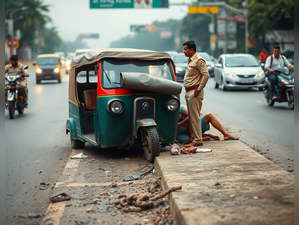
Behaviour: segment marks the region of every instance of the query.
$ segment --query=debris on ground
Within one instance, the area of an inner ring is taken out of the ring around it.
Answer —
[[[138,193],[130,195],[124,194],[120,194],[117,199],[117,200],[114,201],[114,205],[119,209],[123,209],[124,212],[139,212],[143,210],[156,207],[160,205],[162,201],[158,202],[154,202],[157,200],[164,197],[173,191],[175,191],[183,188],[180,184],[179,186],[173,187],[161,193],[156,194],[152,198],[145,194],[142,194]]]
[[[213,150],[211,149],[201,149],[191,145],[188,145],[180,147],[179,145],[175,144],[173,144],[170,149],[170,153],[173,155],[187,154],[196,153],[203,153],[210,152]]]
[[[88,158],[88,156],[83,154],[84,153],[80,153],[78,154],[77,154],[71,157],[71,159],[83,159]]]
[[[49,199],[52,203],[57,202],[66,201],[71,199],[71,197],[65,193],[60,193],[62,194],[55,195],[49,198]]]
[[[39,218],[43,216],[43,214],[41,213],[29,213],[28,217],[31,218]]]
[[[150,169],[142,173],[128,176],[129,177],[124,177],[123,180],[125,181],[129,181],[134,180],[139,178],[143,175],[153,170],[154,169],[154,165],[152,165]]]

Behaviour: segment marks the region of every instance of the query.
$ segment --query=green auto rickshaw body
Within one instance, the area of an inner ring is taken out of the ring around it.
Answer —
[[[159,144],[163,146],[175,143],[177,132],[177,125],[179,114],[179,96],[181,89],[181,85],[176,80],[173,61],[167,53],[133,49],[102,49],[100,50],[93,50],[79,56],[74,57],[71,63],[71,67],[69,79],[69,118],[66,123],[66,133],[70,132],[71,139],[72,143],[79,144],[74,146],[84,146],[85,142],[104,148],[113,147],[124,148],[130,146],[140,139],[140,129],[148,127],[155,127],[158,133],[159,139]],[[143,137],[143,144],[146,142]],[[154,141],[149,138],[148,141]]]

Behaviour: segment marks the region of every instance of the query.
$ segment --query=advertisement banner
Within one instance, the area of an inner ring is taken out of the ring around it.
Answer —
[[[265,37],[264,42],[267,43],[294,43],[294,30],[272,30],[274,31],[270,31],[266,33],[265,32]]]

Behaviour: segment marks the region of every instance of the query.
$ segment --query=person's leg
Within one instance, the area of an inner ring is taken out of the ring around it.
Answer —
[[[269,74],[268,78],[270,82],[271,88],[272,97],[275,97],[273,98],[277,97],[276,95],[277,93],[275,87],[275,86],[277,82],[277,75],[272,73],[270,74]]]
[[[188,109],[189,121],[190,125],[191,135],[194,139],[193,142],[194,145],[202,145],[202,135],[201,126],[200,113],[202,105],[203,95],[203,89],[199,94],[199,96],[195,97],[194,96],[194,90],[187,92],[188,102]]]
[[[186,142],[189,138],[188,133],[186,132],[181,132],[183,133],[178,133],[177,137],[178,141],[179,142],[184,144],[184,142]]]
[[[22,88],[22,93],[23,99],[24,101],[28,101],[28,93],[26,85],[26,82],[25,81],[21,81],[20,83]]]
[[[205,118],[206,124],[210,124],[211,123],[214,128],[215,128],[223,134],[224,138],[224,140],[232,139],[233,140],[238,140],[239,138],[240,137],[236,137],[232,135],[223,128],[223,127],[217,118],[211,113],[207,113],[206,115],[205,113]]]

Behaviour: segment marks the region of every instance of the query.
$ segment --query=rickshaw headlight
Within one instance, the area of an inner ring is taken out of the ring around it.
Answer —
[[[168,111],[172,112],[177,110],[178,109],[180,104],[178,99],[174,98],[170,99],[169,98],[166,102],[165,106],[167,111]]]
[[[123,112],[124,110],[124,105],[123,101],[122,101],[119,99],[112,99],[108,101],[107,105],[107,109],[110,113],[115,114],[119,114]]]

